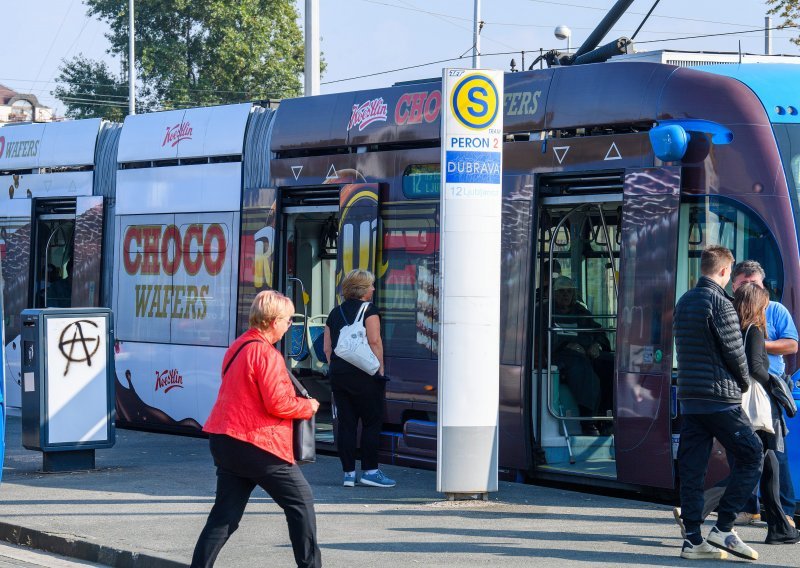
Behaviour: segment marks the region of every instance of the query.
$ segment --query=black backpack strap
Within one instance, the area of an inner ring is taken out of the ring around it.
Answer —
[[[251,343],[260,342],[262,341],[256,339],[252,339],[245,342],[241,344],[237,350],[228,362],[223,371],[222,375],[224,376],[227,372],[232,363],[245,346]]]

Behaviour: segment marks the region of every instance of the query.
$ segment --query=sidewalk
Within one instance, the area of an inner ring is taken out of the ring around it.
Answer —
[[[435,473],[391,466],[383,469],[399,483],[395,489],[341,488],[340,464],[335,457],[321,456],[316,464],[302,468],[315,492],[320,542],[325,568],[485,566],[515,567],[528,566],[696,566],[698,562],[679,559],[680,536],[667,506],[504,482],[488,502],[446,502],[435,490]],[[8,444],[0,493],[0,539],[98,563],[126,567],[170,567],[187,565],[197,538],[213,501],[215,478],[206,440],[122,430],[118,430],[115,448],[97,451],[97,471],[62,474],[41,474],[41,454],[21,448],[19,417],[8,418]],[[218,557],[217,567],[293,566],[283,513],[260,489],[256,490],[239,528]],[[764,527],[743,527],[739,534],[762,554],[758,566],[800,566],[800,546],[768,546],[761,543],[767,534]]]

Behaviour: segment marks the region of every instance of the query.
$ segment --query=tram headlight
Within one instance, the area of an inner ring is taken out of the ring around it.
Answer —
[[[675,124],[656,126],[649,131],[649,137],[654,153],[658,159],[664,162],[674,162],[682,159],[688,148],[690,136],[683,127]]]

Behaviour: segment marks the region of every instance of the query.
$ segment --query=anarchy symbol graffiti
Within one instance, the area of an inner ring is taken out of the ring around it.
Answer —
[[[88,337],[84,330],[84,325],[88,325],[98,329],[97,324],[89,320],[78,320],[65,327],[60,336],[58,346],[60,351],[67,361],[66,368],[64,372],[64,376],[68,375],[70,363],[74,363],[86,362],[89,367],[92,363],[91,359],[99,349],[100,343],[99,333],[96,337]],[[70,330],[73,335],[69,338]],[[91,329],[87,331],[91,334]]]

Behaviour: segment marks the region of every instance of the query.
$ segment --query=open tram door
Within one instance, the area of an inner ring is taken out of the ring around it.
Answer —
[[[562,175],[539,179],[538,288],[536,294],[533,379],[534,383],[534,432],[544,463],[537,466],[539,476],[585,475],[610,482],[672,488],[674,481],[671,445],[672,311],[674,304],[680,186],[679,168],[663,167],[585,175]]]
[[[619,318],[617,340],[616,399],[615,406],[617,479],[622,482],[670,489],[675,486],[671,430],[677,403],[672,391],[673,349],[672,320],[675,301],[681,177],[679,166],[626,170],[622,227],[622,249],[620,277]]]
[[[375,273],[379,188],[378,184],[348,184],[281,189],[280,225],[281,245],[279,261],[280,270],[277,289],[285,291],[295,304],[295,317],[283,346],[287,364],[321,406],[316,418],[318,443],[334,445],[333,426],[335,416],[328,373],[328,362],[323,349],[325,323],[329,313],[341,300],[341,281],[351,269],[360,268]]]
[[[103,196],[83,196],[74,198],[36,198],[32,200],[31,271],[27,308],[68,307],[92,307],[100,305],[103,232]]]
[[[600,176],[578,175],[543,177],[539,179],[537,267],[539,279],[535,297],[535,321],[532,390],[534,437],[540,449],[537,475],[545,477],[560,477],[566,474],[615,480],[613,394],[618,302],[617,279],[621,238],[622,199],[622,172],[612,172]],[[586,190],[603,193],[586,194]]]

